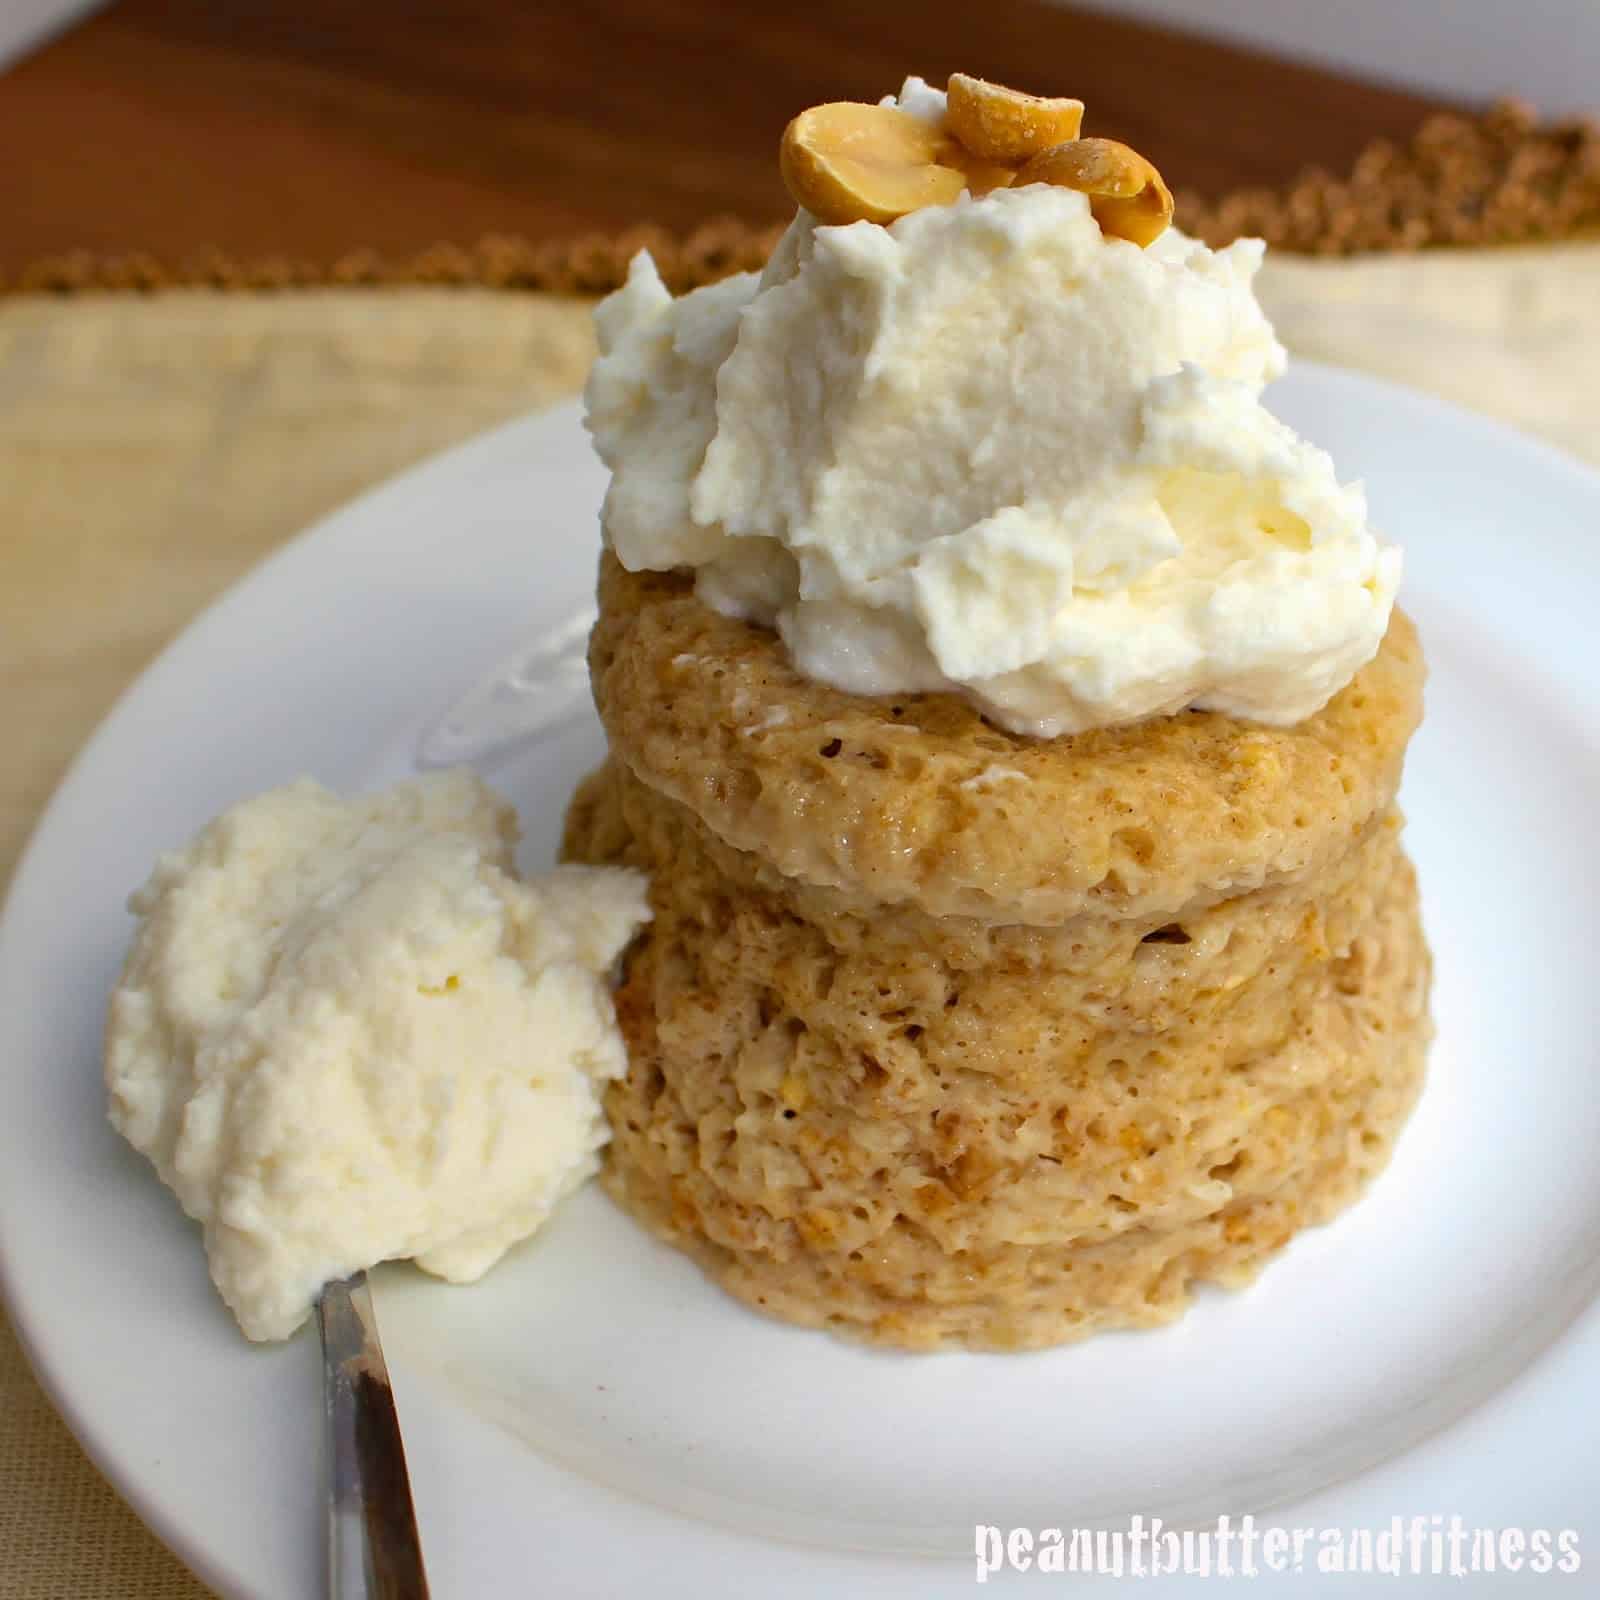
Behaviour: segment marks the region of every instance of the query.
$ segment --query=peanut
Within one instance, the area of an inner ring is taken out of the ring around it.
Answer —
[[[946,124],[950,132],[976,157],[1005,166],[1016,166],[1043,151],[1078,137],[1085,107],[1077,99],[1037,97],[961,73],[949,77]]]
[[[1011,183],[1015,172],[972,155],[941,129],[894,107],[838,102],[812,108],[793,119],[785,131],[780,148],[780,171],[794,201],[824,224],[844,224],[862,220],[885,223],[925,206],[950,203],[967,189],[978,195]]]
[[[1017,174],[1017,184],[1050,183],[1088,194],[1091,212],[1105,234],[1125,239],[1142,247],[1151,244],[1169,225],[1174,207],[1171,194],[1153,164],[1127,146],[1109,139],[1090,138],[1068,141],[1035,155]]]
[[[785,131],[780,148],[780,169],[786,186],[797,204],[825,224],[843,224],[863,220],[886,223],[920,207],[951,202],[967,187],[964,173],[939,161],[950,143],[937,128],[895,108],[840,102],[813,107],[792,120]]]

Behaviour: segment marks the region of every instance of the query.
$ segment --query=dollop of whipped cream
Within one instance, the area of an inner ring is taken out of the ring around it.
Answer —
[[[164,856],[129,905],[141,920],[110,1010],[105,1054],[112,1124],[152,1162],[190,1216],[201,1222],[213,1281],[251,1339],[285,1339],[304,1321],[324,1283],[388,1259],[411,1257],[426,1271],[457,1282],[477,1279],[592,1172],[607,1136],[599,1088],[626,1068],[606,974],[648,913],[642,876],[614,868],[564,867],[528,884],[511,875],[515,816],[474,776],[446,772],[347,802],[308,780],[261,795],[222,814],[183,849]]]
[[[862,695],[954,690],[1008,730],[1046,738],[1198,706],[1281,725],[1312,715],[1378,650],[1400,578],[1400,554],[1370,530],[1361,486],[1339,484],[1331,459],[1269,413],[1260,396],[1286,359],[1251,289],[1265,245],[1245,239],[1217,252],[1170,229],[1146,249],[1101,234],[1082,193],[1036,184],[916,211],[889,225],[821,226],[801,211],[766,267],[673,299],[646,253],[596,313],[600,353],[586,392],[588,428],[612,476],[602,518],[607,545],[630,570],[694,567],[699,597],[719,611],[776,628],[802,674]],[[942,117],[945,97],[912,78],[897,103],[918,116]]]

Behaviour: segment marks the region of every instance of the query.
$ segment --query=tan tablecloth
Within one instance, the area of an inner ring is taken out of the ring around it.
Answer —
[[[430,452],[577,389],[593,351],[585,306],[575,302],[474,291],[319,292],[273,299],[177,292],[150,299],[114,296],[0,301],[0,720],[9,759],[0,771],[0,883],[72,754],[132,676],[188,618],[272,547],[365,486]],[[1262,296],[1291,351],[1378,372],[1489,412],[1599,462],[1600,243],[1498,251],[1328,262],[1279,257],[1263,272]],[[33,1382],[9,1328],[0,1322],[0,1594],[11,1600],[192,1597],[206,1593],[131,1516],[86,1461]]]

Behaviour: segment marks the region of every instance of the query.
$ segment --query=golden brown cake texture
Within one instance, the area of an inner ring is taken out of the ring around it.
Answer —
[[[631,1070],[609,1093],[611,1193],[745,1301],[782,1317],[904,1347],[1031,1347],[1179,1315],[1195,1282],[1242,1283],[1299,1228],[1328,1219],[1381,1167],[1422,1082],[1429,963],[1393,802],[1406,742],[1419,717],[1423,668],[1413,628],[1398,612],[1380,653],[1319,715],[1284,730],[1199,712],[1045,742],[1004,733],[948,695],[865,700],[798,677],[772,633],[710,612],[684,575],[630,574],[605,556],[590,667],[613,758],[580,789],[567,820],[566,856],[650,871],[654,920],[633,951],[618,1001]]]

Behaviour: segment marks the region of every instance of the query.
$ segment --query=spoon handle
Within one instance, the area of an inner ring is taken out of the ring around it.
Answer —
[[[365,1271],[326,1285],[318,1303],[323,1354],[328,1477],[329,1583],[331,1600],[427,1600],[429,1596],[398,1420]]]

